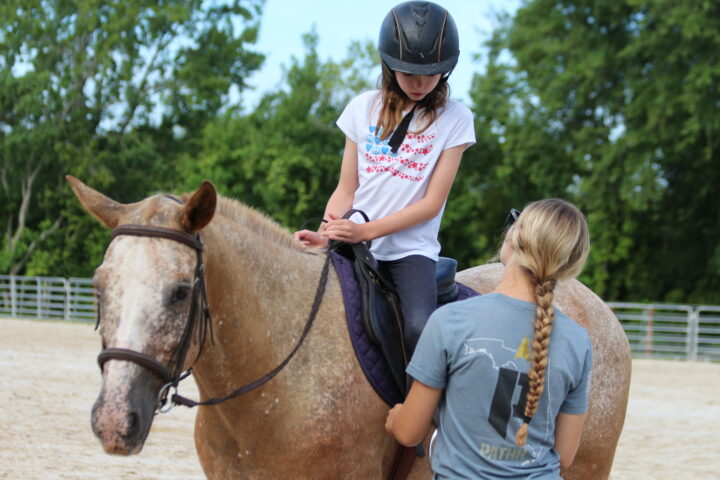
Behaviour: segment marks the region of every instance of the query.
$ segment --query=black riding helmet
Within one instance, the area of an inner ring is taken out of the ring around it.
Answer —
[[[447,77],[456,65],[459,54],[459,41],[457,28],[453,19],[446,9],[432,2],[405,2],[394,7],[386,16],[381,25],[378,48],[382,59],[391,70],[417,75],[429,75],[442,74]]]

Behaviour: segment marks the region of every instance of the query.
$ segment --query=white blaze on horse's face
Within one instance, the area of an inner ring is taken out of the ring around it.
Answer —
[[[118,348],[131,350],[153,358],[172,371],[175,367],[172,363],[188,319],[197,254],[189,247],[169,239],[126,236],[115,237],[108,248],[102,265],[97,269],[94,281],[99,297],[100,331],[104,348]],[[158,394],[164,381],[154,372],[136,363],[120,359],[108,359],[103,366],[103,382],[101,392],[93,408],[93,429],[108,453],[126,454],[139,452],[149,431]],[[195,344],[188,353],[187,361],[193,361],[198,352]]]
[[[184,330],[188,312],[196,259],[195,252],[189,247],[171,240],[130,236],[121,236],[114,239],[107,251],[103,263],[96,271],[95,281],[100,297],[101,333],[105,347],[124,348],[147,354],[167,366]],[[110,362],[116,364],[125,362]]]

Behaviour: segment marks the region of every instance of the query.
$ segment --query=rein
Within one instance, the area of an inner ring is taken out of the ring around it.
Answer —
[[[190,309],[184,331],[177,349],[171,360],[171,366],[167,367],[148,355],[128,349],[116,348],[105,348],[98,356],[98,362],[102,373],[104,363],[110,359],[130,361],[148,369],[166,382],[159,392],[157,412],[166,413],[175,405],[183,405],[188,407],[216,405],[256,389],[276,376],[289,362],[297,352],[311,328],[320,307],[327,283],[330,260],[330,250],[327,251],[312,307],[301,335],[293,348],[281,363],[265,375],[233,391],[225,397],[208,399],[200,402],[189,399],[177,394],[178,383],[191,374],[191,369],[184,373],[181,371],[190,345],[191,336],[198,324],[197,320],[198,314],[202,314],[202,328],[199,333],[201,353],[208,327],[212,336],[212,322],[205,287],[203,258],[202,257],[203,245],[199,235],[193,236],[183,231],[161,227],[138,225],[123,225],[113,230],[112,238],[122,235],[128,235],[168,239],[190,246],[196,250],[197,258]],[[170,399],[171,405],[167,407],[169,388],[174,388],[175,392]]]
[[[263,376],[235,390],[231,393],[224,397],[218,398],[213,398],[200,402],[195,401],[181,396],[176,393],[172,397],[173,404],[186,406],[191,408],[197,406],[207,406],[216,405],[251,391],[267,382],[277,375],[289,362],[299,349],[310,330],[321,304],[327,282],[330,260],[330,251],[328,250],[324,263],[312,307],[301,335],[294,347],[280,364]]]

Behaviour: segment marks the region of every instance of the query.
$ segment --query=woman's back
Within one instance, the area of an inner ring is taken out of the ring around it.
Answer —
[[[558,412],[577,414],[586,411],[591,358],[590,341],[586,331],[560,312],[556,311],[545,376],[545,390],[530,424],[527,443],[521,447],[515,443],[516,433],[523,421],[528,385],[535,304],[497,293],[493,293],[441,308],[431,318],[407,372],[415,379],[431,387],[445,389],[440,405],[440,429],[433,447],[432,466],[439,478],[477,478],[481,475],[493,478],[559,478],[559,457],[553,448],[555,421]]]

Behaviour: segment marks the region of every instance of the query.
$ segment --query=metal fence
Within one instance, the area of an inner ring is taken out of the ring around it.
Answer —
[[[634,357],[652,357],[720,361],[720,306],[700,306],[669,304],[651,304],[616,302],[608,302],[626,332]],[[91,280],[84,278],[32,277],[0,275],[0,317],[95,321],[95,298]]]
[[[0,275],[0,316],[19,318],[52,319],[94,321],[95,315],[95,305],[94,290],[90,279],[83,278],[33,277]]]
[[[634,357],[653,357],[697,360],[720,361],[720,306],[706,306],[670,304],[649,304],[618,302],[607,302],[625,330]]]

